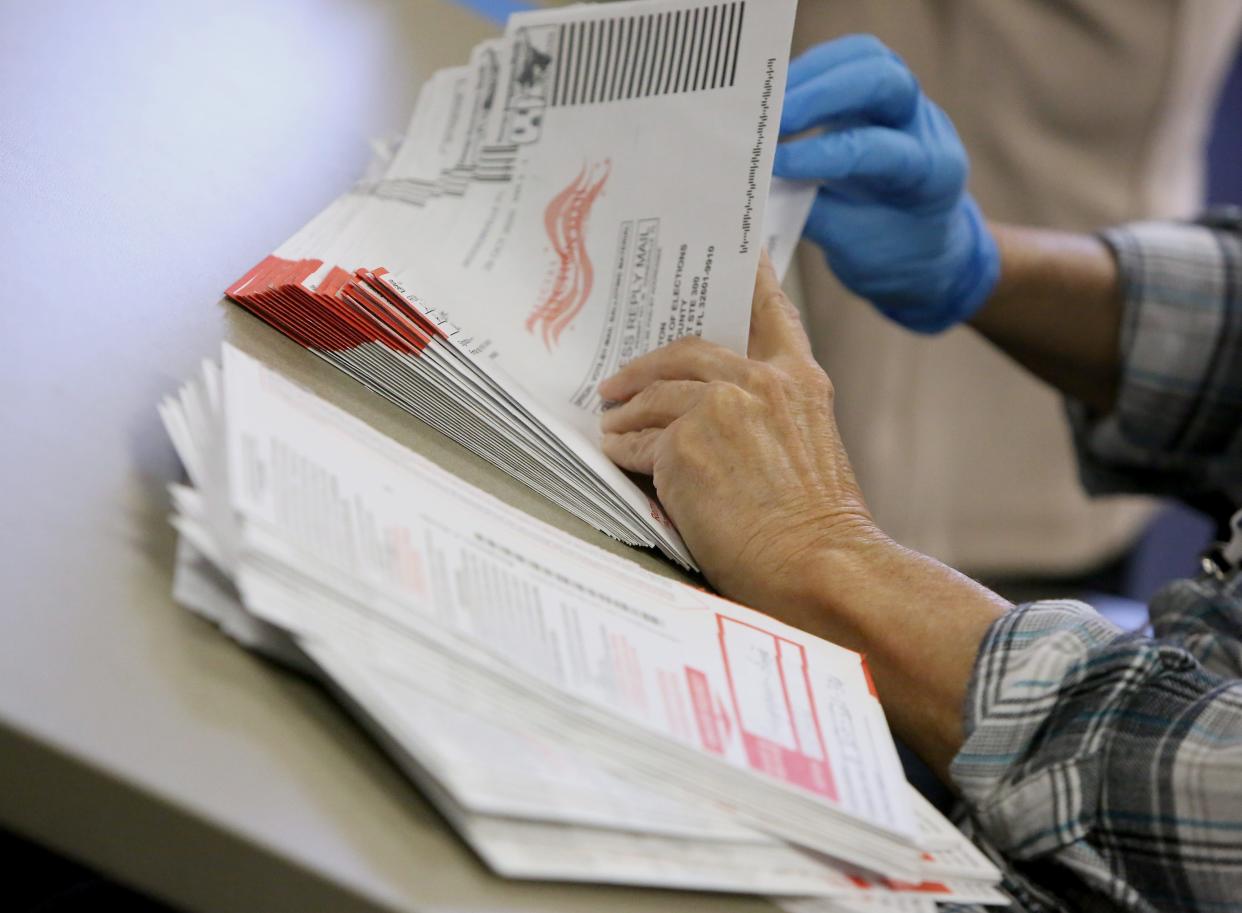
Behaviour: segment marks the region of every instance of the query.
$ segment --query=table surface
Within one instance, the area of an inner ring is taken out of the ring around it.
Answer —
[[[439,0],[283,0],[258,4],[221,0],[211,4],[12,2],[0,30],[0,267],[7,293],[0,308],[0,476],[6,481],[0,516],[0,785],[0,822],[188,910],[771,910],[760,899],[506,881],[489,874],[416,791],[321,690],[249,655],[170,601],[173,540],[166,487],[182,473],[156,418],[155,403],[229,336],[319,392],[507,501],[596,542],[599,536],[219,300],[220,290],[350,184],[369,156],[366,139],[401,129],[420,81],[437,67],[464,62],[469,47],[495,30],[484,18]]]

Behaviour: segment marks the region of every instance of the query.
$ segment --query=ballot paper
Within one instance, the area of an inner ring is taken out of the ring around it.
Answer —
[[[243,643],[323,679],[432,799],[484,861],[502,875],[829,898],[916,897],[999,903],[994,868],[906,785],[861,657],[692,587],[658,577],[509,508],[311,395],[230,346],[220,368],[211,363],[159,410],[191,482],[174,488],[175,525],[181,534],[174,588],[178,599]]]
[[[385,161],[227,289],[229,297],[342,370],[592,525],[625,543],[655,547],[686,568],[695,562],[659,505],[600,451],[598,383],[633,358],[689,333],[744,353],[759,249],[767,243],[779,267],[787,265],[814,197],[811,186],[769,184],[796,0],[635,0],[617,3],[567,6],[513,15],[502,36],[481,43],[462,66],[441,70],[422,86],[403,138],[380,149]]]

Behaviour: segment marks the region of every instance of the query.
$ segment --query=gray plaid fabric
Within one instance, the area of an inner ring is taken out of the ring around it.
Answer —
[[[1173,583],[1150,606],[1154,637],[1123,633],[1081,602],[1049,601],[1020,606],[993,624],[980,650],[965,712],[967,738],[950,771],[962,794],[961,824],[1007,872],[1007,887],[1020,910],[1242,911],[1242,572],[1226,572]],[[1104,233],[1119,260],[1125,289],[1122,385],[1114,414],[1100,417],[1070,408],[1084,480],[1093,491],[1142,491],[1234,499],[1242,495],[1242,239],[1238,220],[1217,220],[1212,226],[1147,222]]]
[[[1120,227],[1100,234],[1117,256],[1126,300],[1121,341],[1124,368],[1116,410],[1098,421],[1077,404],[1069,404],[1083,483],[1091,493],[1145,492],[1183,497],[1224,494],[1235,504],[1242,503],[1242,298],[1242,217],[1227,212],[1209,217],[1210,225],[1151,222]]]

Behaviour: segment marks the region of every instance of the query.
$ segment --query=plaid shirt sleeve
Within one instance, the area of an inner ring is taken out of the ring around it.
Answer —
[[[1174,628],[1189,624],[1195,645],[1184,643],[1176,629],[1158,640],[1121,632],[1085,604],[1065,601],[1032,603],[1008,613],[992,626],[979,653],[965,716],[967,739],[951,767],[976,839],[999,856],[1008,876],[1006,885],[1022,910],[1242,911],[1242,681],[1213,674],[1195,656],[1214,650],[1197,614],[1228,616],[1204,623],[1236,658],[1236,633],[1242,614],[1242,585],[1235,581],[1186,581],[1152,614]]]
[[[964,827],[1007,871],[1006,885],[1022,910],[1242,911],[1242,572],[1177,582],[1157,595],[1150,606],[1155,638],[1123,633],[1085,604],[1069,601],[1039,602],[1020,607],[995,622],[980,649],[965,711],[966,740],[950,771],[963,796]],[[1103,233],[1118,260],[1125,298],[1122,338],[1123,367],[1117,406],[1109,416],[1094,416],[1072,404],[1071,414],[1084,482],[1092,491],[1142,491],[1234,501],[1242,491],[1242,222],[1236,216],[1206,224],[1143,223]]]
[[[1091,493],[1145,492],[1191,498],[1226,498],[1235,504],[1242,500],[1242,219],[1235,210],[1209,216],[1200,224],[1157,222],[1131,224],[1100,233],[1117,258],[1125,303],[1121,337],[1123,363],[1117,406],[1109,416],[1093,416],[1079,404],[1069,404],[1083,483]]]

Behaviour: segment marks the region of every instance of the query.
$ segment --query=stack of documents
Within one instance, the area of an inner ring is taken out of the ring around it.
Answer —
[[[765,243],[778,264],[787,264],[813,199],[813,187],[769,184],[796,0],[640,0],[601,5],[563,7],[513,15],[503,36],[478,45],[466,65],[437,72],[423,87],[402,141],[384,148],[377,168],[227,289],[230,298],[352,376],[602,531],[628,544],[656,547],[687,568],[694,561],[658,504],[600,452],[598,383],[632,358],[690,333],[745,353],[757,256]]]
[[[208,361],[198,376],[161,404],[161,416],[192,484],[172,488],[180,546],[174,595],[244,644],[317,676],[336,692],[492,869],[505,876],[758,893],[793,899],[802,913],[875,908],[928,909],[936,901],[1001,902],[995,868],[907,785],[862,657],[699,589],[658,576],[521,513],[437,467],[228,345],[221,366]]]
[[[860,656],[588,545],[493,499],[230,347],[160,408],[191,484],[173,486],[179,544],[175,597],[241,643],[320,679],[382,744],[492,870],[506,876],[766,894],[802,913],[884,909],[930,911],[937,901],[1005,903],[990,863],[906,783],[883,714]],[[795,0],[638,0],[515,14],[503,36],[477,46],[467,65],[438,72],[423,88],[404,137],[381,147],[372,172],[227,290],[231,299],[352,377],[602,531],[630,544],[655,547],[687,569],[695,562],[658,504],[600,452],[598,383],[632,358],[689,333],[744,353],[758,252],[766,243],[779,267],[790,259],[814,190],[770,182]]]

